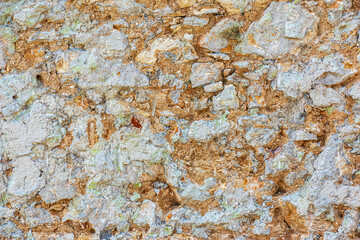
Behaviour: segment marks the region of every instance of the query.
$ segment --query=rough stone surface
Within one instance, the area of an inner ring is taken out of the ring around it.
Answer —
[[[272,2],[268,8],[264,12],[259,21],[252,23],[247,31],[243,36],[240,43],[237,47],[237,51],[243,54],[255,54],[266,57],[266,58],[275,59],[286,53],[291,53],[291,50],[296,46],[300,44],[305,44],[315,36],[317,28],[318,17],[308,11],[300,6],[293,3],[282,3]]]
[[[360,92],[359,67],[360,3],[354,0],[286,1],[252,0],[25,0],[0,0],[0,239],[114,240],[119,239],[270,239],[331,240],[360,238]]]
[[[217,23],[207,34],[200,39],[199,45],[202,47],[214,52],[218,52],[227,47],[228,47],[229,43],[229,39],[235,39],[235,40],[239,38],[239,30],[241,25],[240,22],[227,18],[226,18]]]
[[[192,65],[190,79],[193,88],[201,86],[218,81],[221,77],[221,72],[223,65],[224,64],[218,63],[213,63],[215,64],[209,63],[195,63]]]

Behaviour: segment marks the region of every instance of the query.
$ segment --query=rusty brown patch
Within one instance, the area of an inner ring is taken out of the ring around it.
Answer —
[[[73,132],[71,131],[67,131],[64,138],[61,141],[59,147],[61,149],[68,149],[66,148],[70,147],[71,144],[73,140],[73,134],[72,136]]]
[[[109,140],[111,135],[115,132],[116,132],[116,129],[114,124],[115,118],[113,115],[105,114],[107,113],[102,113],[101,118],[101,119],[103,126],[103,132],[102,136],[105,140]]]

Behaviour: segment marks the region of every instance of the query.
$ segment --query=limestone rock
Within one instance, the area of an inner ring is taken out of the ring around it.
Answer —
[[[195,63],[192,65],[190,79],[193,88],[205,85],[220,80],[221,76],[221,71],[223,67],[223,63]]]
[[[36,194],[44,185],[44,177],[40,171],[40,170],[30,158],[31,157],[20,157],[15,159],[13,164],[14,170],[9,181],[8,189],[8,193],[15,196],[19,197]]]
[[[237,21],[233,20],[229,18],[225,18],[219,22],[204,36],[200,39],[199,44],[202,47],[214,52],[218,52],[227,47],[228,47],[229,43],[229,39],[239,39],[240,37],[239,29],[242,25]]]
[[[356,100],[360,100],[360,82],[356,82],[356,83],[352,85],[352,86],[349,90],[349,94],[352,98]]]
[[[318,18],[313,14],[299,6],[292,3],[281,3],[273,2],[264,12],[259,21],[252,23],[247,31],[242,38],[241,42],[237,47],[237,51],[242,54],[256,54],[271,59],[276,59],[282,55],[290,52],[293,48],[302,43],[305,44],[314,37],[317,28]]]
[[[128,47],[128,40],[126,35],[120,31],[116,30],[112,30],[110,34],[105,36],[101,36],[99,40],[99,49],[101,50],[100,54],[105,58],[110,57],[120,57],[124,56],[126,48]]]
[[[311,93],[309,93],[314,105],[317,107],[327,107],[333,104],[340,104],[344,102],[344,98],[336,91],[334,89],[325,87],[320,85],[317,85],[314,89],[309,92]]]
[[[51,215],[46,209],[42,208],[36,208],[32,206],[28,207],[23,210],[23,213],[25,217],[26,224],[27,224],[32,227],[36,227],[36,226],[48,223],[50,223],[53,221],[53,217]]]
[[[19,10],[15,12],[13,17],[15,21],[19,24],[23,26],[30,27],[32,27],[42,20],[44,17],[44,12],[50,8],[46,2],[39,2],[37,3],[29,3],[27,7],[25,8],[19,9]]]
[[[233,15],[242,13],[246,10],[247,10],[251,1],[249,0],[243,0],[239,1],[233,0],[215,0],[218,2],[224,7],[229,14]]]
[[[275,138],[276,134],[277,134],[275,130],[266,128],[254,128],[247,132],[245,138],[249,145],[256,147],[264,146],[268,144],[269,142]]]
[[[239,106],[239,100],[238,100],[235,87],[232,85],[226,85],[221,93],[214,97],[213,100],[214,110],[217,111],[227,109],[237,109]]]

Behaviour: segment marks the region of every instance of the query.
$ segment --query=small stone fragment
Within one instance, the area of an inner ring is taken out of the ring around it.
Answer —
[[[349,94],[352,98],[356,100],[360,100],[360,82],[356,82],[356,84],[355,82],[349,90]]]
[[[248,10],[249,5],[251,1],[249,0],[217,0],[215,1],[219,2],[221,6],[225,8],[228,13],[232,15],[239,14],[243,13],[244,11]]]
[[[176,0],[176,1],[178,4],[180,8],[184,8],[192,6],[194,3],[195,5],[196,0]]]
[[[199,44],[202,47],[214,52],[218,52],[227,47],[228,47],[229,43],[229,39],[239,39],[240,37],[239,29],[241,26],[240,22],[227,18],[225,18],[219,22],[204,36],[200,39]]]
[[[345,101],[343,97],[336,91],[334,89],[325,87],[321,85],[317,85],[314,89],[309,92],[311,93],[309,93],[314,105],[317,107],[328,107],[333,104],[340,104],[344,102]]]
[[[156,205],[155,203],[151,201],[146,199],[142,204],[139,212],[137,217],[135,218],[134,223],[138,225],[139,226],[143,226],[147,224],[150,226],[154,226],[156,223],[156,213],[155,211]]]
[[[236,95],[237,95],[236,89],[235,89],[234,85],[226,85],[224,89],[221,93],[216,96],[214,96],[213,101],[214,110],[217,111],[227,109],[237,109],[239,106],[239,101]]]
[[[114,58],[115,57],[121,57],[125,55],[125,51],[128,46],[128,40],[126,35],[120,31],[119,31],[115,29],[110,32],[110,34],[105,36],[101,36],[99,40],[99,44],[100,54],[105,58],[110,57]]]
[[[48,223],[50,223],[53,221],[53,217],[51,215],[46,209],[42,208],[36,208],[32,206],[30,206],[24,209],[22,214],[24,215],[26,223],[27,224],[31,227],[36,227],[36,226]]]
[[[277,133],[276,132],[275,130],[266,128],[253,128],[247,132],[245,136],[245,138],[248,144],[254,147],[259,147],[267,145],[269,142],[275,138]]]
[[[208,19],[201,18],[195,17],[185,17],[183,23],[185,25],[199,27],[206,26],[204,25],[208,24]]]
[[[13,17],[15,21],[19,24],[23,26],[30,27],[32,27],[42,20],[44,18],[44,14],[43,13],[50,7],[45,3],[47,2],[39,2],[35,4],[33,3],[29,3],[26,8],[19,9],[19,10],[15,12]]]
[[[299,5],[291,3],[282,3],[272,2],[268,8],[264,12],[259,21],[252,23],[246,33],[242,38],[242,42],[237,46],[236,50],[242,54],[256,54],[271,59],[275,59],[288,52],[301,42],[306,43],[315,36],[318,19],[314,14],[310,13]]]
[[[30,157],[24,156],[25,157],[20,157],[13,162],[14,169],[8,184],[8,193],[15,196],[20,197],[35,194],[44,184],[44,177],[40,171],[40,170],[31,159]]]
[[[7,61],[7,57],[5,47],[5,45],[2,39],[0,39],[0,70],[5,68],[6,66]]]
[[[195,63],[192,65],[190,79],[193,88],[205,85],[219,80],[221,76],[221,71],[223,67],[223,63]]]
[[[204,89],[205,92],[217,92],[223,89],[223,84],[220,80],[220,82],[213,83],[205,86]]]

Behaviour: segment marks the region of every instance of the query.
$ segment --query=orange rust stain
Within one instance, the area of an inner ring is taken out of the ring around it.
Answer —
[[[347,62],[344,63],[344,68],[347,69],[353,69],[353,65],[351,63]]]
[[[256,41],[253,35],[251,34],[249,34],[248,39],[248,43],[251,45],[255,46],[259,46]]]
[[[24,53],[24,58],[29,62],[27,63],[31,66],[35,66],[35,65],[44,61],[45,51],[43,47],[36,47],[38,48],[33,48],[29,50]]]
[[[68,131],[65,135],[65,136],[61,141],[59,148],[61,149],[65,149],[68,148],[71,144],[73,140],[73,131]]]
[[[74,103],[77,104],[84,109],[88,109],[89,107],[89,101],[87,99],[80,96],[79,96],[74,99]]]
[[[96,121],[95,119],[91,119],[88,123],[87,131],[88,135],[88,138],[89,146],[92,147],[98,142],[99,138],[96,131],[97,129],[96,125]]]
[[[106,140],[109,140],[111,135],[116,131],[114,124],[115,117],[113,115],[109,115],[104,113],[100,116],[102,117],[103,131],[102,137]]]
[[[232,48],[231,44],[228,44],[225,48],[221,49],[220,52],[225,53],[231,53],[232,52]]]
[[[68,83],[70,84],[64,84],[61,86],[60,93],[64,95],[68,96],[72,94],[75,94],[77,92],[76,85],[77,84]]]

